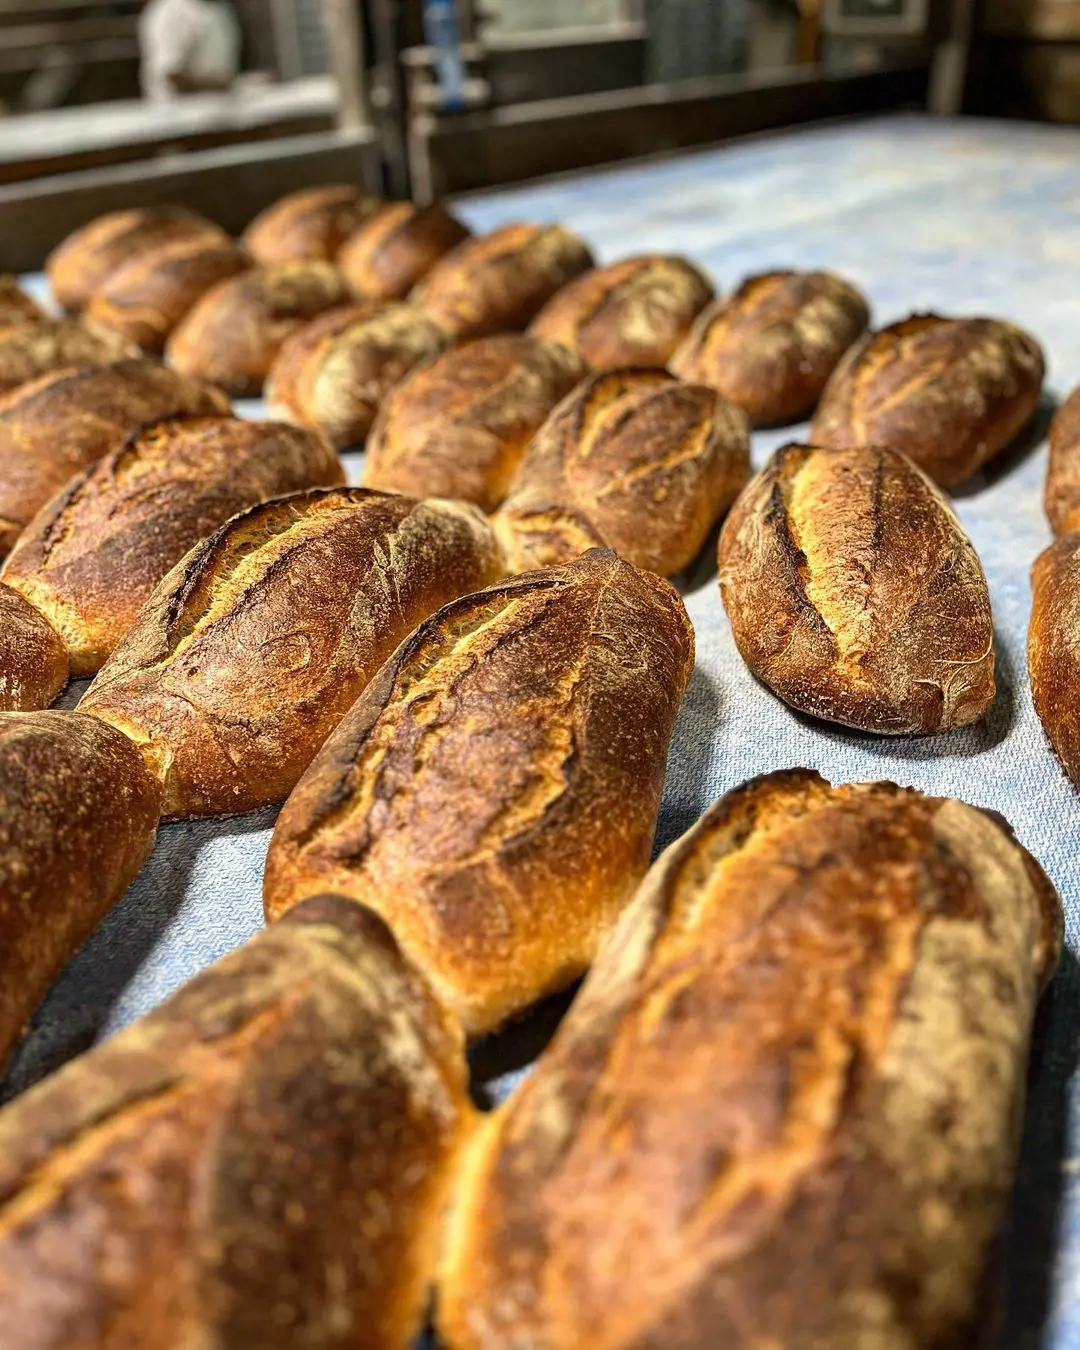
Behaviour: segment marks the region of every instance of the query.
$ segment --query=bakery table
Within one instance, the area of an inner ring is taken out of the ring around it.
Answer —
[[[996,624],[998,698],[981,725],[929,739],[885,739],[855,734],[796,715],[753,679],[736,653],[719,596],[711,547],[680,583],[697,632],[697,667],[675,732],[656,848],[684,831],[722,792],[759,772],[796,765],[815,767],[833,782],[887,778],[931,793],[959,797],[1003,813],[1053,878],[1065,902],[1068,951],[1038,1016],[1016,1204],[993,1289],[1002,1324],[994,1343],[1003,1350],[1080,1346],[1080,1101],[1075,1074],[1080,1047],[1080,801],[1053,758],[1032,708],[1024,664],[1030,565],[1051,537],[1041,509],[1047,423],[1055,402],[1080,380],[1080,133],[1056,128],[897,116],[803,130],[708,151],[459,200],[456,207],[477,231],[522,218],[564,221],[594,243],[602,261],[648,250],[681,251],[711,271],[720,289],[750,273],[774,267],[832,267],[847,275],[871,297],[877,323],[917,310],[996,315],[1017,321],[1038,335],[1050,358],[1046,396],[1030,435],[955,495],[955,505],[986,567]],[[5,1083],[8,1095],[155,1004],[195,971],[241,942],[261,923],[260,875],[275,812],[268,809],[240,818],[162,825],[154,856],[124,899],[58,981],[37,1016]],[[474,1050],[474,1067],[481,1091],[496,1098],[512,1085],[553,1028],[564,998]],[[806,434],[799,427],[754,435],[755,465],[780,443]],[[348,457],[355,479],[361,458]]]

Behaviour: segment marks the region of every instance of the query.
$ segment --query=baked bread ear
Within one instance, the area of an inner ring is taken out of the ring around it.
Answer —
[[[335,259],[358,295],[379,300],[403,300],[444,254],[471,236],[471,230],[439,204],[419,207],[410,202],[392,202],[381,206],[346,239]]]
[[[678,594],[668,584],[604,551],[593,551],[562,568],[528,574],[449,604],[405,641],[350,710],[282,809],[269,849],[263,890],[268,918],[277,919],[306,897],[330,888],[380,913],[409,957],[471,1035],[483,1034],[583,973],[649,862],[672,727],[694,663],[693,629]]]
[[[1046,875],[997,818],[962,803],[877,783],[833,788],[813,772],[795,770],[761,777],[729,793],[655,863],[537,1066],[503,1107],[485,1119],[463,1163],[437,1301],[440,1344],[451,1350],[512,1346],[562,1350],[701,1349],[890,1350],[973,1345],[985,1295],[984,1272],[1012,1193],[1033,1012],[1061,948],[1062,905]]]
[[[715,295],[712,283],[702,271],[683,257],[662,255],[643,255],[584,272],[557,292],[534,319],[529,329],[535,336],[561,343],[577,351],[593,369],[608,369],[629,366],[665,366],[696,317]]]
[[[846,280],[830,272],[781,270],[747,278],[732,295],[717,300],[703,311],[669,363],[671,370],[684,380],[708,385],[744,410],[755,425],[792,421],[811,413],[842,356],[866,330],[870,311],[864,296]]]
[[[955,319],[919,313],[866,336],[848,351],[828,383],[811,427],[812,442],[821,446],[887,445],[907,455],[938,484],[949,487],[964,481],[1007,446],[1028,421],[1037,407],[1045,369],[1043,353],[1035,339],[1021,328],[993,318]]]
[[[159,816],[160,787],[127,737],[96,719],[72,712],[0,712],[0,1066],[6,1062],[29,1017],[53,979],[123,893],[151,852]],[[4,1318],[7,1338],[12,1325]]]
[[[435,263],[411,296],[456,340],[525,329],[544,304],[571,279],[593,266],[593,258],[585,242],[561,225],[509,224],[487,235],[465,240]]]
[[[198,975],[158,1009],[28,1091],[0,1113],[0,1309],[6,1350],[37,1350],[79,1343],[100,1350],[187,1350],[194,1346],[257,1350],[408,1350],[422,1327],[454,1162],[474,1119],[459,1032],[406,963],[382,923],[350,902],[323,896]]]
[[[69,675],[67,650],[59,633],[31,603],[9,586],[0,583],[0,708],[1,712],[41,709],[52,703],[67,682]]]
[[[326,738],[383,662],[416,625],[453,597],[477,590],[501,574],[502,562],[491,528],[476,507],[438,500],[420,501],[356,488],[336,488],[296,494],[251,508],[194,547],[164,578],[82,699],[80,708],[120,728],[139,745],[165,789],[163,811],[170,816],[220,815],[246,811],[285,799]]]
[[[34,320],[0,329],[0,396],[46,374],[74,367],[104,365],[139,354],[137,348],[119,335],[108,330],[90,327],[75,318]]]
[[[312,261],[332,261],[346,239],[382,205],[381,199],[351,184],[334,184],[302,189],[284,196],[257,215],[244,232],[241,242],[260,265],[275,267],[292,263]]]
[[[182,376],[149,359],[135,358],[100,366],[89,366],[52,372],[0,396],[0,462],[5,466],[0,478],[0,557],[8,553],[30,518],[77,473],[117,447],[143,424],[176,415],[228,413],[230,405],[224,394],[209,385]]]
[[[20,286],[17,278],[13,275],[0,273],[0,329],[27,322],[42,320],[47,317],[45,312]]]
[[[750,670],[791,706],[817,717],[880,735],[920,735],[949,730],[982,719],[995,699],[993,628],[987,585],[978,556],[945,497],[913,463],[895,450],[879,447],[833,449],[792,444],[777,451],[741,495],[721,530],[718,554],[719,584],[735,641]]]

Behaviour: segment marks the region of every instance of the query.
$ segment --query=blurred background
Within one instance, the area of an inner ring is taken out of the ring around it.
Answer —
[[[904,107],[944,113],[1080,122],[1080,0],[0,0],[0,269],[27,267],[66,219],[123,204],[137,180],[142,200],[183,198],[238,226],[271,198],[308,183],[358,177],[380,192],[421,200],[827,118]]]

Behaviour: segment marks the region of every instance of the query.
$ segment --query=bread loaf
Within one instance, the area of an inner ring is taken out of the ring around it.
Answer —
[[[157,825],[160,790],[135,747],[123,735],[93,718],[69,712],[0,713],[0,1064],[5,1063],[27,1020],[55,976],[118,899],[150,853]]]
[[[694,559],[719,516],[727,509],[747,479],[749,468],[749,435],[745,416],[708,387],[683,384],[661,369],[628,369],[597,374],[582,383],[559,405],[534,437],[499,517],[500,534],[511,536],[510,553],[520,564],[549,565],[566,557],[529,556],[530,547],[547,536],[533,536],[528,522],[551,506],[565,505],[580,513],[607,543],[631,563],[665,575],[678,572]]]
[[[148,253],[140,253],[111,273],[89,301],[86,310],[87,321],[117,332],[146,352],[163,353],[169,335],[202,295],[214,285],[252,267],[251,257],[231,240],[181,239]]]
[[[52,252],[46,262],[46,270],[53,294],[60,305],[69,310],[80,310],[88,304],[94,294],[116,269],[129,263],[138,256],[149,254],[181,240],[198,240],[205,243],[226,243],[228,236],[220,227],[184,208],[167,207],[123,209],[100,216],[72,233]]]
[[[90,328],[74,318],[35,320],[0,330],[0,395],[43,375],[66,368],[105,364],[138,354],[136,348],[119,335],[104,329]]]
[[[412,295],[447,332],[459,339],[505,331],[523,330],[548,300],[566,283],[593,265],[592,255],[583,241],[565,227],[513,223],[482,237],[466,240],[444,256],[434,265]]]
[[[579,1350],[583,1347],[683,1350],[932,1350],[974,1345],[983,1271],[1011,1194],[1033,1010],[1061,943],[1061,903],[1041,869],[996,818],[961,803],[878,784],[833,788],[812,772],[799,770],[762,777],[730,793],[656,862],[539,1065],[506,1105],[483,1124],[465,1161],[439,1297],[440,1344],[451,1350]]]
[[[214,388],[184,377],[148,359],[130,359],[106,365],[56,371],[0,397],[0,558],[9,551],[25,524],[72,476],[120,444],[143,424],[169,416],[229,412],[228,399]]]
[[[364,441],[382,399],[416,364],[440,350],[447,340],[443,330],[416,305],[378,302],[326,314],[298,331],[284,344],[269,372],[266,395],[271,411],[295,421],[320,427],[338,447],[356,445]]]
[[[379,198],[368,194],[354,185],[336,184],[302,189],[284,196],[256,216],[242,235],[243,245],[261,265],[274,267],[296,262],[332,260],[349,235],[382,204]]]
[[[33,299],[23,291],[15,277],[9,274],[0,273],[0,329],[14,325],[46,318],[45,313]]]
[[[910,457],[938,483],[950,487],[968,478],[1009,444],[1036,410],[1044,373],[1043,353],[1035,339],[1018,327],[993,319],[951,319],[930,314],[913,316],[867,336],[849,350],[828,383],[811,429],[813,443],[827,446],[888,445]]]
[[[319,261],[253,269],[218,283],[205,293],[175,328],[167,344],[167,361],[182,373],[207,379],[237,396],[254,396],[260,392],[274,358],[287,338],[317,315],[349,301],[351,297],[343,275],[331,264]]]
[[[715,295],[711,281],[696,266],[681,257],[646,254],[586,272],[559,290],[534,319],[530,331],[536,336],[561,343],[577,351],[593,368],[606,369],[635,365],[664,366],[698,314]]]
[[[341,723],[285,805],[270,843],[264,892],[268,918],[277,919],[303,898],[330,889],[370,907],[386,921],[400,945],[470,1034],[481,1034],[582,973],[649,863],[671,730],[693,665],[693,630],[676,591],[653,575],[638,572],[608,551],[593,551],[565,567],[514,579],[448,605],[404,642]]]
[[[673,355],[669,366],[680,378],[709,385],[745,411],[753,423],[760,425],[794,420],[809,414],[818,402],[828,380],[844,353],[866,330],[870,312],[863,294],[842,278],[826,271],[776,271],[749,277],[731,296],[717,300],[702,313],[687,338]]]
[[[372,487],[421,495],[427,493],[473,501],[490,512],[506,497],[530,439],[554,407],[587,372],[583,360],[567,348],[525,335],[508,334],[464,342],[418,366],[384,398],[367,440],[364,467],[365,483]]]
[[[358,294],[373,299],[390,300],[403,299],[444,254],[470,236],[470,229],[439,204],[419,208],[411,202],[387,203],[366,219],[348,238],[337,255],[337,262]]]
[[[165,785],[164,812],[175,817],[243,812],[285,798],[330,732],[389,654],[418,623],[451,598],[478,589],[499,575],[501,562],[490,527],[477,510],[464,504],[410,499],[345,488],[313,491],[277,500],[242,513],[189,552],[163,580],[82,700],[80,708],[119,727],[141,746],[148,762]]]
[[[923,473],[899,452],[883,448],[828,449],[790,444],[777,452],[741,495],[722,529],[719,546],[719,580],[735,642],[752,672],[792,706],[820,718],[880,734],[931,734],[974,722],[985,716],[995,696],[993,630],[988,591],[979,558],[947,501]]]
[[[69,672],[67,652],[60,635],[29,601],[8,586],[0,584],[0,712],[48,707],[67,682]]]
[[[196,977],[162,1007],[26,1093],[0,1113],[0,1310],[6,1350],[210,1350],[408,1350],[424,1316],[452,1165],[472,1118],[459,1032],[399,955],[386,929],[358,906],[325,896]]]
[[[1051,424],[1049,440],[1049,460],[1044,493],[1044,508],[1055,534],[1066,534],[1080,529],[1080,387],[1064,401],[1057,411]]]
[[[158,582],[186,552],[237,512],[276,496],[345,482],[341,465],[329,444],[315,432],[276,423],[209,417],[157,422],[134,434],[119,448],[79,474],[30,522],[0,573],[0,580],[18,591],[46,617],[65,642],[72,676],[94,675],[130,627]]]
[[[1032,572],[1033,599],[1028,636],[1028,668],[1034,706],[1057,757],[1071,781],[1080,786],[1080,535],[1074,533],[1060,537],[1036,559]]]

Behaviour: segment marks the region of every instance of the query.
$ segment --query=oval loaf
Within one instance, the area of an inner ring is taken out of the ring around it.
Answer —
[[[49,373],[72,367],[103,365],[138,354],[137,349],[118,334],[105,329],[91,328],[75,318],[50,319],[17,324],[0,331],[0,395]]]
[[[268,918],[277,919],[305,896],[331,889],[381,914],[404,950],[472,1036],[487,1031],[581,974],[649,863],[671,730],[693,665],[693,629],[675,590],[655,576],[637,571],[608,551],[593,551],[563,568],[529,574],[448,605],[405,641],[342,722],[283,808],[268,854],[264,892]]]
[[[365,220],[343,245],[335,259],[358,294],[367,298],[387,300],[403,299],[444,254],[470,236],[470,229],[439,204],[419,208],[411,202],[393,202],[385,205]]]
[[[567,560],[548,551],[560,547],[560,536],[535,531],[535,518],[552,506],[567,506],[584,518],[608,545],[634,565],[670,576],[691,564],[712,527],[743,486],[749,473],[749,436],[745,415],[706,386],[684,384],[660,369],[628,369],[597,374],[578,385],[552,413],[531,442],[514,486],[497,519],[504,547],[515,568],[550,564]]]
[[[827,449],[790,444],[777,452],[743,492],[725,523],[719,542],[719,580],[736,645],[753,673],[793,707],[820,718],[879,734],[928,734],[974,723],[986,714],[995,696],[993,630],[988,591],[979,559],[946,499],[903,454],[884,448]]]
[[[1044,510],[1056,535],[1080,530],[1080,387],[1072,392],[1056,412],[1051,424],[1049,439],[1049,459],[1044,492]]]
[[[417,495],[433,494],[472,501],[491,512],[507,495],[530,439],[556,405],[586,373],[585,363],[570,349],[526,335],[508,334],[468,341],[455,346],[420,365],[385,396],[366,443],[364,478],[367,486]]]
[[[165,787],[164,813],[174,816],[213,815],[245,811],[285,799],[327,736],[386,658],[415,626],[451,598],[481,588],[500,574],[501,562],[490,527],[475,507],[436,500],[421,502],[353,487],[299,493],[250,509],[193,548],[163,580],[82,699],[81,708],[119,727],[138,743]]]
[[[0,1311],[6,1350],[191,1350],[196,1346],[226,1350],[408,1350],[423,1322],[452,1166],[472,1117],[460,1032],[400,957],[385,927],[355,904],[325,896],[201,973],[154,1012],[28,1091],[0,1114]]]
[[[1032,601],[1027,650],[1029,676],[1034,705],[1048,738],[1064,770],[1074,784],[1080,785],[1080,533],[1061,536],[1037,558],[1032,571]]]
[[[0,712],[43,709],[56,698],[68,680],[69,667],[66,647],[59,634],[37,609],[14,589],[0,583]]]
[[[381,205],[381,200],[352,185],[338,184],[304,189],[285,195],[254,218],[242,236],[242,244],[261,265],[274,267],[295,262],[332,260],[348,236]]]
[[[776,271],[747,278],[732,295],[717,300],[702,313],[670,361],[670,368],[682,379],[709,385],[745,411],[755,425],[795,420],[812,412],[841,357],[866,329],[870,312],[864,296],[843,278],[827,272]]]
[[[529,329],[536,336],[561,343],[578,352],[596,370],[638,365],[663,366],[714,294],[712,283],[696,266],[679,256],[647,255],[629,258],[606,267],[593,269],[569,282],[542,308]]]
[[[1062,925],[1061,903],[1041,868],[994,817],[962,804],[879,783],[833,788],[813,772],[796,770],[761,777],[729,793],[656,862],[535,1070],[501,1109],[485,1119],[461,1168],[462,1183],[448,1233],[439,1300],[440,1344],[450,1350],[572,1350],[601,1345],[607,1350],[923,1350],[974,1345],[986,1267],[1012,1188],[1032,1020],[1037,997],[1056,961]]]
[[[847,352],[828,383],[811,427],[811,441],[820,446],[887,445],[906,454],[939,484],[949,487],[965,480],[1008,445],[1037,408],[1045,368],[1042,351],[1032,336],[1014,325],[991,318],[952,319],[926,313],[910,317],[865,337]]]
[[[17,590],[43,614],[64,639],[73,676],[93,675],[115,648],[162,577],[186,552],[237,512],[274,497],[315,487],[340,485],[344,480],[340,462],[328,443],[315,432],[278,423],[216,417],[159,422],[136,432],[119,448],[76,476],[28,525],[0,573],[0,580]]]

